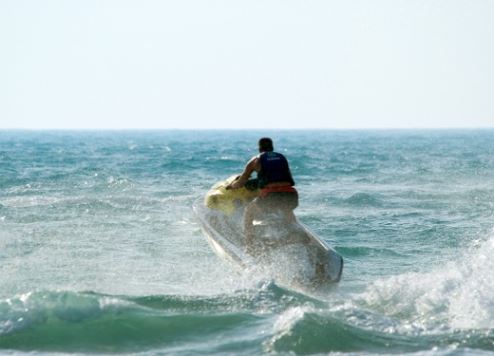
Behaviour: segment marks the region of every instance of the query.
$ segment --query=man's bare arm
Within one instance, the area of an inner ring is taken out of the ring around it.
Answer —
[[[250,177],[254,170],[255,171],[257,167],[258,161],[257,157],[256,156],[249,161],[244,169],[243,173],[233,182],[229,184],[226,188],[227,189],[237,189],[243,187]]]

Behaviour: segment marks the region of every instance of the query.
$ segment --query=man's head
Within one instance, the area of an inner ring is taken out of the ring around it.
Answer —
[[[258,143],[259,147],[259,152],[264,152],[269,151],[267,152],[273,151],[273,143],[271,139],[267,137],[264,137],[260,139]]]

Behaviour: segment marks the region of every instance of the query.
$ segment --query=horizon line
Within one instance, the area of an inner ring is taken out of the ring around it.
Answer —
[[[370,131],[391,131],[434,130],[471,130],[494,129],[494,125],[490,126],[462,126],[440,127],[323,127],[275,128],[271,127],[267,128],[256,127],[252,128],[233,128],[229,127],[221,128],[222,127],[214,128],[195,127],[185,128],[180,127],[160,128],[161,127],[151,128],[130,127],[118,128],[113,127],[103,128],[96,127],[90,128],[65,128],[61,127],[33,128],[11,127],[0,128],[0,131],[189,131],[193,130],[202,131],[278,131],[353,131],[363,130]]]

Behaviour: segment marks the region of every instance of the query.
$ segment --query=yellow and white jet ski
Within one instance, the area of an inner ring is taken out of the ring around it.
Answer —
[[[263,215],[262,218],[256,217],[253,222],[254,240],[254,247],[247,248],[243,231],[243,215],[245,207],[258,195],[258,191],[244,188],[227,190],[226,186],[237,177],[233,176],[214,185],[207,193],[204,199],[200,199],[195,202],[193,208],[200,221],[203,230],[212,249],[222,258],[230,261],[244,269],[260,265],[267,268],[271,273],[273,278],[304,285],[319,285],[338,282],[341,277],[343,266],[343,258],[295,218],[286,216],[286,212],[275,209]]]

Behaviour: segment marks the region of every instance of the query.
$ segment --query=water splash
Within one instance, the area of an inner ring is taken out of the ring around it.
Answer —
[[[426,273],[407,273],[379,280],[372,284],[361,296],[367,306],[384,314],[401,319],[406,323],[425,330],[456,329],[494,329],[494,258],[494,236],[490,236],[488,239],[468,249],[455,260]]]

